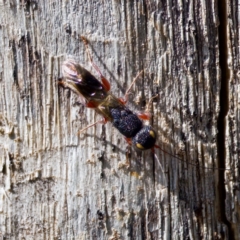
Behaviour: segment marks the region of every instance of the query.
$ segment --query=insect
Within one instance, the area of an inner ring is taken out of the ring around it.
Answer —
[[[81,101],[86,107],[95,109],[96,112],[103,116],[103,119],[92,124],[79,131],[82,132],[88,128],[100,123],[105,123],[108,121],[112,122],[113,126],[123,135],[124,135],[128,143],[133,145],[137,150],[145,150],[158,148],[167,154],[183,162],[186,162],[184,160],[166,151],[159,146],[155,145],[157,137],[156,132],[151,125],[145,125],[142,120],[149,120],[150,116],[148,113],[137,114],[131,111],[126,105],[128,99],[129,91],[141,73],[138,74],[126,92],[124,99],[118,98],[109,92],[110,90],[110,83],[102,74],[98,67],[94,64],[88,49],[87,41],[83,36],[82,39],[86,47],[89,59],[92,65],[100,76],[101,82],[87,70],[75,61],[72,59],[65,60],[62,66],[63,79],[59,79],[59,83],[65,87],[69,88],[79,95]],[[199,166],[200,168],[222,170],[229,170],[231,169],[217,168],[208,168]],[[188,162],[188,164],[195,166],[196,164]],[[154,97],[149,102],[150,106],[151,101]]]
[[[81,132],[98,123],[104,123],[108,121],[112,122],[113,126],[123,135],[125,136],[126,140],[139,150],[153,149],[156,141],[156,132],[152,126],[144,124],[142,120],[145,119],[149,119],[148,114],[140,114],[138,115],[130,110],[126,105],[128,94],[132,84],[126,93],[125,99],[118,98],[109,92],[110,88],[110,84],[106,78],[101,73],[97,66],[93,62],[87,47],[87,42],[85,38],[82,38],[87,49],[90,60],[93,66],[99,74],[101,79],[101,82],[87,70],[80,65],[73,59],[69,59],[64,62],[62,66],[63,80],[61,78],[60,84],[71,89],[80,96],[81,100],[86,107],[93,108],[97,111],[96,112],[103,116],[103,120],[94,123],[81,130]],[[141,73],[140,73],[133,82],[134,83],[135,81]]]

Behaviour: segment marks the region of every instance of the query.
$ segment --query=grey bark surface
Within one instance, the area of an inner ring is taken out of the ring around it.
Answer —
[[[239,116],[239,88],[240,84],[239,77],[240,64],[239,59],[239,26],[240,24],[238,16],[239,6],[239,1],[232,1],[230,5],[228,2],[227,13],[228,18],[227,27],[227,60],[228,58],[227,67],[225,70],[225,75],[227,80],[225,84],[227,92],[228,101],[224,103],[227,110],[226,119],[226,136],[225,140],[226,152],[226,165],[232,168],[231,172],[225,172],[224,178],[225,180],[225,189],[226,194],[225,199],[225,204],[226,218],[233,233],[231,234],[236,238],[234,239],[239,239],[240,233],[239,223],[240,205],[240,192],[239,169],[240,164],[239,151],[239,129],[238,131],[240,121]]]
[[[226,128],[220,129],[225,135],[226,152],[219,152],[218,118],[221,111],[220,98],[221,83],[218,6],[216,1],[155,1],[151,0],[129,1],[125,0],[101,1],[0,1],[0,177],[0,235],[2,239],[186,239],[226,239],[239,236],[239,219],[238,120],[238,93],[239,63],[237,1],[228,6],[228,28],[227,32],[230,76],[229,93],[229,112],[226,117]],[[81,65],[97,76],[89,61],[81,36],[88,38],[90,51],[96,64],[111,83],[111,93],[122,98],[136,75],[144,68],[144,73],[133,87],[128,106],[135,111],[143,111],[150,98],[158,94],[152,105],[152,125],[158,133],[157,143],[163,150],[155,149],[155,155],[150,151],[139,153],[129,146],[122,135],[108,123],[90,128],[80,136],[77,131],[102,118],[94,110],[83,107],[76,94],[58,85],[58,79],[61,75],[61,63],[71,54]],[[216,167],[223,167],[232,170],[220,171]]]

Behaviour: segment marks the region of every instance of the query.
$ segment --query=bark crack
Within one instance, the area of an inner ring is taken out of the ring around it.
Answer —
[[[227,36],[228,32],[227,29],[228,25],[227,18],[227,0],[218,0],[219,20],[220,23],[219,28],[219,58],[221,73],[221,79],[220,102],[220,110],[218,120],[218,135],[217,139],[218,153],[218,168],[225,168],[226,149],[225,140],[226,118],[229,108],[229,93],[228,93],[230,73],[228,66],[228,51]],[[226,225],[228,229],[229,239],[234,239],[233,237],[234,235],[232,231],[231,224],[227,219],[225,212],[225,203],[226,195],[225,184],[224,171],[219,170],[218,175],[219,179],[218,192],[218,198],[219,206],[220,220]]]

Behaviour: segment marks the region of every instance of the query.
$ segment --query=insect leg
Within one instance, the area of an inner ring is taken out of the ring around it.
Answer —
[[[94,63],[88,47],[88,42],[86,38],[82,36],[81,37],[82,41],[83,41],[86,48],[87,53],[90,61],[92,65],[98,73],[101,79],[103,85],[106,91],[109,91],[111,86],[110,85],[109,81],[103,76],[100,70],[96,64]]]
[[[65,86],[64,82],[62,78],[58,78],[57,80],[58,82],[57,83],[61,86],[65,87]]]
[[[143,72],[143,70],[139,72],[137,76],[136,76],[127,90],[125,94],[124,98],[119,98],[120,101],[124,104],[126,104],[128,100],[128,97],[130,93],[131,88],[132,88],[136,81],[136,79],[137,81],[139,77]]]
[[[89,108],[97,108],[97,104],[95,102],[91,101],[90,100],[87,104],[86,102],[86,107]]]
[[[126,142],[130,145],[132,145],[132,141],[131,138],[129,138],[125,137]]]
[[[97,121],[94,123],[87,126],[79,131],[78,134],[80,134],[89,128],[94,126],[100,123],[102,124],[106,124],[107,120],[108,119],[103,118],[105,119],[102,119],[98,121]]]
[[[157,163],[160,168],[160,169],[163,174],[162,173],[163,177],[162,176],[163,180],[163,184],[166,186],[167,185],[167,181],[166,176],[164,173],[164,170],[162,165],[157,155],[158,154],[156,154],[154,149],[152,149],[152,152],[155,159]]]
[[[143,120],[150,120],[151,116],[152,116],[150,112],[151,106],[151,104],[154,98],[158,97],[158,95],[153,96],[155,97],[151,97],[146,107],[146,108],[145,112],[141,112],[137,113],[138,117]]]

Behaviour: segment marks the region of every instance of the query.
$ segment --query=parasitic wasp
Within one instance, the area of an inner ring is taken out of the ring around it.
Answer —
[[[100,77],[101,82],[87,70],[79,64],[73,59],[68,59],[62,63],[62,67],[63,79],[59,78],[59,84],[72,90],[80,97],[81,101],[86,107],[95,109],[98,114],[102,115],[102,119],[80,130],[81,133],[90,127],[102,122],[104,124],[109,121],[125,138],[129,144],[133,145],[136,149],[141,151],[151,149],[154,153],[154,149],[157,148],[169,155],[185,163],[186,161],[164,150],[156,144],[157,135],[156,132],[151,125],[144,124],[143,120],[149,120],[151,115],[150,115],[148,110],[144,113],[135,113],[129,109],[126,105],[130,91],[133,85],[142,73],[141,71],[136,77],[126,92],[124,98],[118,98],[110,93],[110,83],[102,74],[98,67],[94,63],[88,48],[88,43],[85,37],[81,37],[85,45],[90,62]],[[200,168],[208,169],[227,170],[231,169],[217,168],[209,168],[200,166]],[[150,99],[147,109],[148,109],[151,102],[155,96]],[[187,162],[188,164],[195,166],[195,164]]]

